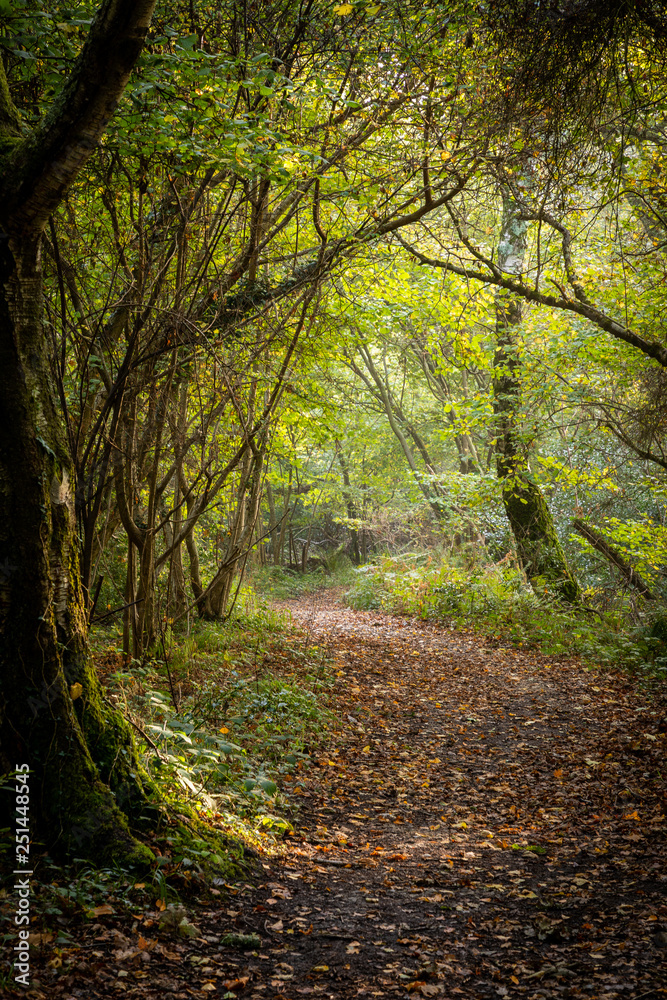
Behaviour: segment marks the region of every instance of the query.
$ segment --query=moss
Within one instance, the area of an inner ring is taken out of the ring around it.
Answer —
[[[132,730],[119,711],[104,700],[100,684],[91,660],[87,659],[76,670],[69,673],[73,683],[78,681],[82,686],[82,695],[73,703],[92,758],[99,771],[101,780],[111,788],[121,809],[132,819],[137,819],[147,803],[147,797],[154,789],[152,783],[140,763]]]
[[[569,570],[564,552],[559,542],[547,504],[537,484],[526,478],[521,478],[505,484],[503,494],[505,508],[517,545],[517,550],[527,576],[534,588],[571,603],[578,601],[581,595],[579,586]]]

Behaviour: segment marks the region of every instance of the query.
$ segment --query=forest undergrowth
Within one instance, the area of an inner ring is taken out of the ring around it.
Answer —
[[[146,767],[163,787],[163,821],[147,840],[159,858],[154,873],[138,878],[130,872],[59,866],[43,854],[33,884],[31,1000],[53,997],[239,997],[293,1000],[300,996],[587,997],[597,1000],[665,995],[667,933],[664,740],[667,736],[664,694],[619,668],[588,668],[575,656],[520,647],[505,637],[439,619],[405,602],[402,615],[350,608],[365,583],[346,591],[332,576],[330,588],[266,604],[246,590],[228,626],[200,625],[186,638],[165,631],[162,658],[125,667],[107,632],[95,641],[108,695],[134,723]]]
[[[605,593],[591,589],[580,605],[569,605],[554,600],[548,593],[539,594],[526,584],[525,576],[515,564],[503,559],[503,564],[481,563],[470,566],[458,561],[438,559],[427,553],[418,552],[385,557],[363,568],[355,574],[354,584],[347,593],[346,600],[351,607],[361,610],[385,610],[392,613],[414,615],[424,620],[473,629],[490,639],[508,643],[517,648],[535,649],[547,655],[579,656],[587,666],[624,669],[641,677],[649,684],[663,684],[667,676],[667,621],[662,605],[652,606],[617,586]]]

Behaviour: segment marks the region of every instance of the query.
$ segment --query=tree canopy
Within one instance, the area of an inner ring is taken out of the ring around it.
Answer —
[[[40,792],[40,822],[56,849],[85,856],[150,858],[136,839],[152,783],[138,760],[131,726],[103,698],[89,652],[89,628],[109,619],[119,627],[126,662],[153,656],[169,630],[230,616],[245,572],[269,565],[326,572],[333,554],[345,552],[356,567],[413,545],[492,565],[510,559],[530,592],[589,614],[618,579],[636,601],[664,600],[667,545],[665,501],[667,172],[666,20],[659,3],[409,2],[178,2],[0,4],[0,216],[1,220],[0,561],[5,635],[0,730],[4,771],[30,746]]]

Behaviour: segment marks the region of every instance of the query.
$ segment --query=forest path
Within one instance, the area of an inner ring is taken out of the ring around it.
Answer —
[[[159,912],[117,913],[114,898],[94,911],[94,922],[63,922],[70,944],[51,941],[34,955],[32,989],[9,991],[32,1000],[105,1000],[109,997],[187,1000],[192,997],[262,1000],[440,997],[446,1000],[528,997],[648,1000],[667,995],[667,839],[665,835],[665,714],[624,675],[585,671],[580,665],[497,646],[472,635],[410,619],[342,608],[329,592],[287,604],[307,646],[319,646],[336,664],[335,707],[343,727],[331,731],[283,790],[300,808],[282,855],[256,861],[258,876],[227,886],[197,882],[185,898],[187,913],[200,933],[188,941],[159,926]]]
[[[262,935],[260,957],[228,966],[231,992],[249,976],[242,996],[273,998],[381,996],[629,998],[667,995],[667,881],[665,823],[665,725],[659,710],[624,675],[586,672],[579,664],[494,647],[476,637],[409,619],[342,608],[327,593],[285,604],[312,644],[328,647],[337,665],[338,711],[349,727],[333,735],[309,769],[291,783],[291,794],[302,806],[285,858],[266,865],[266,883],[232,898],[233,929]]]

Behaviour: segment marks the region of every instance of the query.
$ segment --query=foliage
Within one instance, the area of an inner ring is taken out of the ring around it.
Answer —
[[[363,610],[378,609],[440,622],[454,628],[473,629],[497,643],[508,642],[516,648],[535,648],[550,656],[578,656],[591,668],[623,667],[653,682],[663,682],[667,677],[667,649],[662,631],[662,616],[645,606],[639,613],[627,597],[613,610],[595,611],[589,607],[570,611],[552,600],[535,594],[516,565],[466,567],[449,560],[435,560],[422,553],[411,558],[387,557],[379,563],[357,572],[357,582],[345,597],[350,606]],[[586,601],[595,602],[595,592],[586,593]]]
[[[331,683],[327,649],[307,643],[292,632],[287,614],[273,610],[246,585],[237,603],[233,617],[225,624],[195,623],[189,634],[168,627],[161,647],[164,658],[132,663],[125,669],[118,669],[120,655],[109,645],[110,631],[98,635],[98,657],[117,666],[105,681],[111,698],[136,723],[142,760],[169,810],[189,810],[193,818],[207,819],[249,842],[270,842],[290,828],[281,784],[283,777],[307,766],[314,746],[336,719],[326,704]],[[187,844],[180,851],[196,865],[218,861],[220,851],[206,842],[205,827],[201,827],[199,847]]]

